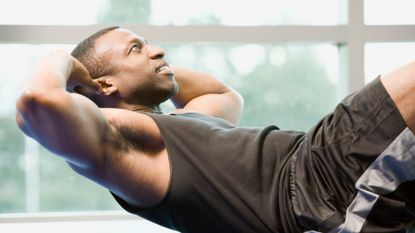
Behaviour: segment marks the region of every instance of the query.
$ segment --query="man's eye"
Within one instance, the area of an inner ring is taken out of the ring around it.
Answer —
[[[131,48],[130,52],[131,51],[136,50],[140,50],[141,48],[141,46],[137,44],[134,44]]]

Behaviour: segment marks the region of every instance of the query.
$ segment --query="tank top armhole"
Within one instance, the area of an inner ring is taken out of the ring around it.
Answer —
[[[139,214],[139,212],[145,211],[149,209],[152,209],[157,208],[163,206],[171,192],[172,185],[173,179],[173,166],[171,157],[168,155],[169,160],[170,172],[170,177],[168,187],[160,202],[152,206],[146,207],[141,207],[133,205],[127,202],[116,194],[109,190],[111,194],[119,205],[128,212],[134,214]]]
[[[166,142],[167,157],[168,156],[170,171],[170,177],[167,189],[165,193],[161,199],[157,204],[147,207],[141,207],[135,206],[127,202],[116,194],[109,190],[111,194],[120,206],[128,212],[134,214],[138,214],[138,212],[140,212],[160,207],[164,204],[170,195],[172,187],[172,185],[174,177],[174,171],[173,173],[174,168],[173,164],[174,164],[173,160],[170,155],[169,151],[169,147]],[[152,118],[158,127],[160,131],[160,134],[163,135],[163,132],[158,122],[151,114],[146,114]]]

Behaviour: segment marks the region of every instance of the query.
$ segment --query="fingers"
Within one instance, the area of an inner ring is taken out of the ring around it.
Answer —
[[[103,93],[103,89],[99,83],[95,80],[84,80],[84,82],[80,83],[75,83],[68,85],[67,86],[67,91],[69,92],[73,92],[84,95],[88,97],[89,97],[95,94],[101,94]]]
[[[72,92],[75,92],[83,95],[89,97],[95,94],[97,94],[99,95],[103,93],[103,90],[101,86],[94,80],[87,84],[90,84],[87,86],[81,85],[77,85],[72,88]]]
[[[96,91],[93,90],[84,86],[75,86],[73,89],[74,92],[80,94],[81,94],[87,97],[91,97],[92,95],[97,94]]]
[[[97,94],[102,94],[103,92],[103,91],[102,87],[98,81],[94,80],[92,80],[90,87],[91,87],[91,91],[93,91]]]
[[[89,73],[85,66],[76,59],[77,58],[72,57],[73,66],[72,69],[71,74],[68,79],[67,82],[67,88],[69,92],[76,92],[80,94],[82,94],[86,96],[90,96],[94,94],[101,94],[102,92],[102,88],[98,81],[93,79],[92,78]]]

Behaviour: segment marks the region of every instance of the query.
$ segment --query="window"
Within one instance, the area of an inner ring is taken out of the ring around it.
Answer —
[[[159,25],[164,25],[168,24],[175,25],[204,24],[238,25],[242,26],[253,25],[297,25],[301,24],[310,25],[332,25],[337,24],[339,19],[338,14],[339,10],[338,5],[338,1],[323,0],[319,0],[311,2],[298,0],[283,0],[275,1],[261,0],[253,2],[249,1],[227,0],[228,1],[215,0],[199,2],[201,1],[181,0],[168,2],[161,0],[153,0],[151,3],[151,15],[149,18],[149,23]],[[331,10],[323,11],[319,10],[322,5]]]
[[[322,117],[334,108],[337,101],[338,65],[338,50],[335,45],[327,44],[239,44],[202,44],[175,45],[162,46],[167,50],[167,57],[172,63],[209,72],[238,90],[244,96],[245,104],[244,115],[240,124],[244,126],[263,126],[277,123],[280,128],[302,130],[307,130],[311,127]]]
[[[415,56],[415,43],[407,42],[402,42],[400,43],[368,43],[365,48],[365,59],[366,73],[365,78],[366,82],[368,82],[379,75],[381,75],[391,71],[414,60]]]
[[[396,0],[392,1],[388,0],[365,0],[365,23],[369,25],[388,25],[411,24],[415,24],[415,15],[413,14],[413,10],[415,7],[415,2],[411,0]]]
[[[82,0],[63,1],[43,0],[34,1],[26,0],[14,0],[12,1],[7,1],[7,4],[3,3],[0,9],[0,24],[19,25],[84,25],[97,23],[97,16],[100,10],[104,1],[100,0],[80,1]]]
[[[126,23],[131,24],[170,25],[192,25],[209,24],[232,25],[302,25],[338,25],[340,8],[339,1],[325,0],[316,0],[312,2],[300,0],[286,0],[270,1],[266,0],[248,1],[229,0],[225,1],[218,0],[204,1],[181,0],[175,1],[151,0],[128,0],[124,1],[108,0],[94,0],[86,1],[78,0],[64,1],[42,0],[35,1],[23,0],[14,0],[4,4],[0,10],[0,24],[22,25],[26,24],[37,25],[86,25],[99,23],[112,24]],[[324,5],[324,11],[321,10]]]
[[[375,77],[415,58],[415,19],[410,9],[414,8],[412,0],[381,1],[377,0],[354,1],[350,0],[307,0],[205,1],[178,0],[174,1],[150,0],[93,0],[87,1],[77,0],[65,1],[43,0],[14,0],[2,5],[0,9],[0,79],[0,176],[0,222],[19,222],[15,224],[0,224],[0,232],[25,232],[30,228],[42,226],[50,221],[57,223],[50,226],[62,229],[62,225],[71,232],[92,227],[104,226],[102,232],[108,229],[125,229],[125,232],[147,229],[145,221],[132,222],[111,197],[108,191],[79,176],[70,170],[63,161],[43,149],[35,142],[25,137],[17,128],[14,118],[14,104],[29,69],[38,58],[45,55],[52,47],[60,47],[70,51],[77,42],[105,25],[122,24],[165,49],[170,63],[209,72],[240,91],[245,98],[246,106],[241,126],[264,126],[272,123],[286,129],[307,130],[332,109],[339,100]],[[59,212],[63,216],[53,219],[47,212]],[[148,232],[165,232],[165,229],[156,227]],[[81,211],[98,211],[90,215]]]

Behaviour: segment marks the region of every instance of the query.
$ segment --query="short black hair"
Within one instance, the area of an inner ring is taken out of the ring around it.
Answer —
[[[96,54],[94,45],[96,40],[103,35],[113,30],[120,28],[119,26],[111,26],[102,29],[96,32],[85,39],[78,44],[73,50],[70,54],[81,62],[86,68],[93,79],[98,78],[102,76],[110,74],[115,72],[114,67],[110,66],[104,58]]]

